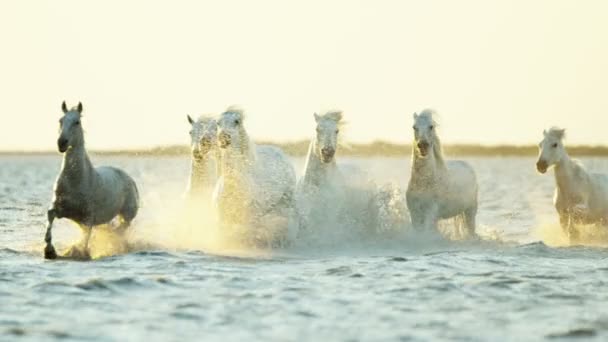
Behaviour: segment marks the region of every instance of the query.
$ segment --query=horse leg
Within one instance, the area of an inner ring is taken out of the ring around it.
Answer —
[[[419,212],[411,211],[410,214],[412,225],[415,231],[419,232],[424,230],[424,216]]]
[[[430,205],[423,218],[424,220],[424,229],[431,232],[435,233],[439,232],[438,228],[439,214],[439,209],[437,205],[433,203],[433,204]]]
[[[569,243],[571,243],[575,234],[575,227],[574,220],[573,216],[569,213],[561,213],[560,215],[559,213],[560,223],[563,231],[567,238]]]
[[[92,232],[92,226],[82,226],[85,233],[84,240],[83,255],[81,256],[85,259],[90,259],[89,244],[90,237]]]
[[[130,225],[131,222],[126,220],[123,215],[119,215],[120,224],[115,228],[115,231],[119,234],[123,236]]]
[[[57,255],[55,249],[52,244],[52,228],[53,222],[56,217],[56,213],[55,209],[49,209],[47,212],[47,218],[48,224],[46,230],[45,239],[46,245],[44,251],[44,255],[45,259],[56,259]]]
[[[476,219],[477,207],[475,206],[464,211],[464,226],[467,231],[468,238],[477,237],[476,230]]]

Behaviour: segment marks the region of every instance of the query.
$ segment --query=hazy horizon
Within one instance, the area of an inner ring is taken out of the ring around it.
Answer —
[[[136,149],[188,143],[187,114],[218,113],[233,103],[245,107],[247,129],[255,139],[280,142],[305,140],[314,133],[313,113],[332,108],[342,108],[347,124],[345,141],[360,143],[379,140],[403,144],[411,142],[412,113],[429,106],[440,112],[441,136],[446,144],[519,145],[537,144],[544,128],[554,125],[568,128],[568,145],[608,145],[603,129],[608,125],[608,23],[608,1],[428,1],[424,2],[396,1],[224,1],[100,2],[27,0],[0,2],[0,36],[4,42],[0,110],[4,121],[0,128],[0,150],[54,150],[63,99],[71,106],[83,101],[87,146],[92,149]]]

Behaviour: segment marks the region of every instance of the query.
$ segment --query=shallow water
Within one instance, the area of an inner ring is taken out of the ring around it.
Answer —
[[[589,234],[582,246],[565,247],[551,202],[554,177],[536,175],[533,158],[471,158],[480,182],[479,232],[485,239],[480,242],[440,241],[403,234],[349,238],[343,234],[329,234],[317,244],[303,242],[282,250],[251,250],[209,242],[205,226],[185,228],[177,214],[188,173],[188,159],[175,157],[155,158],[95,157],[96,164],[111,164],[125,168],[138,183],[144,204],[129,237],[133,251],[84,262],[67,260],[45,261],[42,257],[45,212],[60,163],[59,156],[0,156],[0,336],[4,339],[145,340],[256,340],[538,340],[554,338],[581,338],[604,340],[608,337],[608,313],[604,307],[608,299],[608,251],[602,247],[606,239]],[[409,161],[402,159],[350,159],[369,172],[378,185],[391,181],[404,187],[409,175]],[[54,241],[61,250],[78,240],[80,232],[69,222],[60,219],[54,228]],[[608,172],[608,159],[584,160],[589,169]],[[107,240],[100,229],[96,242],[101,251]],[[300,170],[302,160],[294,160]]]

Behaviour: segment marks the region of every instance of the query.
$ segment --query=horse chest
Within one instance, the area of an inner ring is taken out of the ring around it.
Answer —
[[[64,183],[58,183],[56,187],[55,194],[53,201],[53,206],[59,216],[72,219],[80,222],[90,215],[89,207],[84,199],[84,193],[72,190]]]
[[[558,211],[564,211],[569,209],[579,204],[584,204],[584,197],[582,193],[576,190],[572,191],[566,191],[557,187],[555,197],[555,206]]]

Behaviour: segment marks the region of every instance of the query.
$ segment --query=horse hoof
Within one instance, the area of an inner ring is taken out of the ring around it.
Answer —
[[[53,246],[49,244],[48,243],[44,250],[44,258],[52,260],[57,258],[57,254]]]

